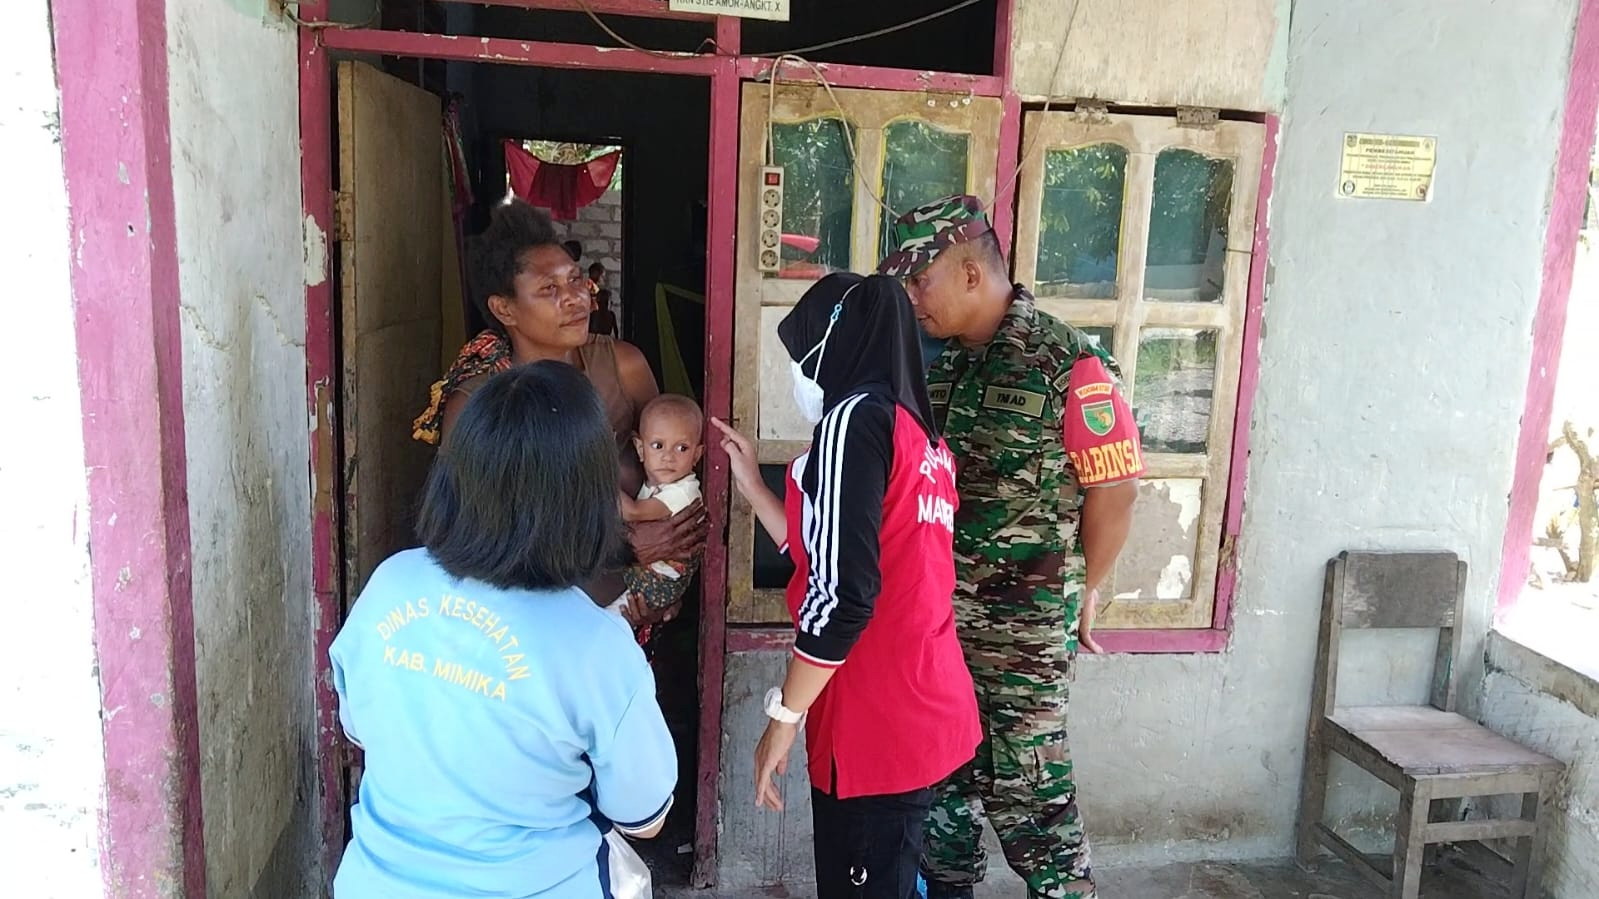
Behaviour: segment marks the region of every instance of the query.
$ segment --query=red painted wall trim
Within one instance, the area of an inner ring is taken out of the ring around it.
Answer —
[[[325,49],[424,58],[539,66],[555,68],[580,68],[662,74],[712,76],[723,61],[712,55],[681,54],[668,57],[638,51],[571,44],[367,29],[325,29],[321,36]]]
[[[1200,653],[1219,652],[1226,649],[1231,636],[1228,629],[1209,628],[1205,629],[1149,629],[1096,631],[1097,640],[1107,653],[1118,654]]]
[[[997,0],[994,60],[994,73],[1000,79],[1002,111],[997,142],[997,167],[994,197],[989,208],[991,223],[1000,241],[1003,253],[1010,254],[1014,241],[1015,211],[1015,193],[1019,178],[1016,169],[1020,162],[1023,112],[1020,98],[1014,87],[1014,67],[1012,53],[1012,34],[1015,0]]]
[[[320,35],[325,49],[412,57],[566,68],[581,68],[712,77],[727,59],[735,59],[739,77],[759,80],[768,77],[775,61],[761,58],[686,54],[665,56],[632,50],[571,44],[367,29],[327,29]],[[816,64],[834,87],[913,91],[937,91],[980,96],[1001,96],[1002,84],[999,77],[944,73],[866,66],[820,63]],[[814,79],[808,67],[786,66],[782,72],[787,79],[804,82]],[[724,52],[729,49],[718,40]]]
[[[1540,294],[1533,322],[1531,362],[1519,435],[1498,587],[1497,613],[1502,613],[1516,603],[1526,582],[1539,488],[1544,469],[1563,334],[1571,291],[1576,248],[1585,207],[1599,101],[1599,0],[1583,0],[1577,16],[1559,151],[1553,181],[1552,201],[1547,229]]]
[[[697,888],[715,886],[717,864],[719,784],[725,666],[727,585],[727,527],[730,493],[730,475],[725,455],[715,440],[705,468],[709,535],[703,577],[699,648],[700,670],[700,719],[696,783],[697,801],[692,882]],[[707,285],[705,361],[706,375],[706,406],[708,414],[727,420],[731,418],[735,291],[736,233],[739,157],[740,81],[733,57],[722,58],[711,81],[707,226]],[[736,55],[741,41],[741,22],[728,16],[717,20],[716,41],[723,49]]]
[[[1223,527],[1223,548],[1213,613],[1213,627],[1225,630],[1231,627],[1231,609],[1237,587],[1237,548],[1242,536],[1253,404],[1258,390],[1260,374],[1261,330],[1268,293],[1269,251],[1269,210],[1278,151],[1279,117],[1270,114],[1265,121],[1263,160],[1257,195],[1253,250],[1251,260],[1230,465],[1227,502]]]
[[[480,6],[498,6],[555,11],[583,12],[585,7],[599,15],[688,20],[708,20],[715,17],[706,14],[672,11],[665,0],[445,0],[449,2],[471,3]]]
[[[165,0],[135,0],[121,3],[54,3],[52,11],[73,264],[71,268],[88,492],[90,565],[101,698],[106,792],[100,851],[106,893],[124,897],[204,896],[205,880],[182,376],[179,282],[171,159]]]
[[[934,91],[992,97],[1000,96],[1003,89],[1002,79],[997,76],[988,76],[830,63],[815,63],[833,87],[910,91]],[[768,80],[776,60],[757,57],[739,57],[738,70],[741,77],[752,80]],[[815,77],[809,66],[787,63],[782,67],[781,80],[802,83],[814,82]]]
[[[317,801],[321,827],[321,870],[324,891],[331,895],[331,883],[346,842],[346,765],[349,753],[339,725],[329,652],[343,619],[340,573],[341,530],[339,520],[341,496],[335,371],[338,359],[335,338],[335,298],[332,279],[333,244],[332,97],[331,65],[314,32],[301,28],[299,36],[300,144],[303,216],[309,243],[323,254],[315,284],[307,283],[305,334],[308,421],[311,426],[309,483],[312,497],[313,676],[319,777]],[[326,0],[301,6],[300,16],[310,22],[326,19]]]

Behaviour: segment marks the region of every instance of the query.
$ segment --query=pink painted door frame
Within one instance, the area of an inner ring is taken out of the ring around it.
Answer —
[[[709,185],[707,232],[706,408],[709,414],[730,418],[732,389],[734,254],[736,250],[739,84],[769,72],[770,61],[740,55],[740,20],[720,16],[714,21],[718,54],[668,56],[626,49],[364,29],[302,27],[300,34],[300,90],[303,203],[311,240],[321,248],[322,276],[307,288],[307,403],[315,426],[312,441],[314,586],[317,614],[315,645],[321,812],[324,820],[324,866],[330,878],[346,841],[343,779],[348,749],[339,731],[326,654],[341,620],[337,515],[334,375],[336,362],[330,242],[333,214],[330,50],[489,63],[707,77],[711,83]],[[699,644],[701,670],[694,883],[699,887],[713,885],[716,857],[717,797],[726,642],[725,601],[703,603]],[[1011,121],[1000,134],[998,183],[1005,183],[1019,156],[1020,102],[1010,85],[1010,25],[1013,0],[999,0],[994,77],[830,64],[821,66],[830,82],[839,87],[911,91],[946,90],[1006,98]],[[673,18],[660,0],[480,0],[481,5],[567,10],[590,8],[604,14]],[[713,450],[707,461],[707,503],[712,534],[725,534],[730,482],[725,456]],[[726,597],[726,540],[712,539],[703,570],[705,597]],[[310,24],[327,21],[327,0],[305,0],[299,16]],[[1009,241],[1011,214],[1009,202],[995,204],[996,225]]]
[[[121,3],[54,3],[52,21],[61,117],[61,139],[73,254],[71,275],[88,499],[87,521],[96,660],[99,673],[105,791],[99,851],[105,893],[126,897],[204,896],[205,878],[181,351],[180,299],[171,154],[166,0],[135,0]]]
[[[1599,0],[1583,0],[1577,14],[1559,149],[1553,179],[1552,201],[1547,225],[1540,292],[1533,323],[1533,347],[1518,440],[1497,596],[1496,616],[1509,610],[1517,602],[1527,581],[1538,496],[1544,470],[1565,324],[1572,288],[1576,250],[1588,194],[1589,168],[1595,141],[1596,117],[1599,113]]]

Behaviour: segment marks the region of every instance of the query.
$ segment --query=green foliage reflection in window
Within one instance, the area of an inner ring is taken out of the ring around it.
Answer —
[[[1233,175],[1233,160],[1210,158],[1189,150],[1171,148],[1160,153],[1156,161],[1145,279],[1146,296],[1156,299],[1196,302],[1219,302],[1223,287]]]
[[[832,270],[846,270],[850,267],[853,197],[855,178],[844,130],[847,126],[838,118],[821,118],[798,123],[778,123],[773,125],[772,134],[775,162],[785,168],[783,234],[819,241],[814,251],[786,242],[783,249],[784,269],[798,263],[815,263]]]
[[[967,192],[969,161],[969,135],[945,132],[916,120],[903,120],[889,124],[884,132],[883,199],[888,206],[901,213],[940,198]],[[889,254],[888,231],[891,220],[886,210],[880,216],[879,259]]]
[[[1123,202],[1128,151],[1115,143],[1051,151],[1046,153],[1036,280],[1038,295],[1086,298],[1113,298],[1116,293]]]

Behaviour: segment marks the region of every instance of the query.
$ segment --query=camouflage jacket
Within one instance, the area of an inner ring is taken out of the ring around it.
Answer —
[[[953,341],[928,372],[929,393],[941,428],[958,462],[957,488],[961,501],[956,525],[955,548],[958,557],[1015,563],[1082,554],[1076,530],[1083,498],[1075,470],[1065,448],[1062,421],[1073,363],[1089,354],[1099,356],[1113,377],[1119,379],[1119,369],[1108,353],[1078,329],[1038,310],[1030,292],[1018,285],[1011,307],[991,343],[973,352]],[[1063,575],[1040,572],[1056,583]]]

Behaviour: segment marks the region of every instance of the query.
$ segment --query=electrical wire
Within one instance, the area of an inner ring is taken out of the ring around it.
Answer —
[[[777,58],[802,55],[888,35],[932,21],[977,4],[986,0],[964,0],[947,8],[895,25],[810,46],[769,53],[751,54],[757,58]]]
[[[1083,0],[1076,0],[1066,24],[1057,58],[1046,91],[1042,112],[1047,113],[1049,108],[1066,54],[1068,42]],[[990,209],[1015,185],[1021,174],[1043,142],[1036,132],[1032,137],[1012,173],[1002,186],[997,187],[993,198],[988,205]]]
[[[873,182],[861,170],[846,112],[820,68],[802,55],[888,35],[924,24],[985,1],[981,0],[964,0],[951,6],[898,24],[805,47],[772,53],[752,54],[754,58],[773,58],[774,63],[767,76],[770,80],[766,155],[769,166],[775,163],[774,122],[776,84],[785,61],[808,66],[842,118],[842,129],[855,173],[875,201],[893,218],[899,215],[873,187]],[[713,39],[706,38],[693,53],[663,51],[644,47],[626,39],[602,19],[586,0],[576,0],[579,7],[607,35],[624,47],[656,57],[675,59],[698,55],[708,46],[718,55],[727,55]],[[1067,51],[1068,43],[1082,4],[1077,0],[1068,18],[1046,93],[1042,111],[1048,112]],[[1042,143],[1036,134],[1029,142],[1011,175],[998,187],[988,205],[989,209],[1012,189]]]
[[[776,89],[782,65],[787,62],[797,63],[808,67],[827,94],[840,118],[840,126],[844,136],[852,167],[860,184],[864,185],[868,193],[893,220],[900,214],[888,204],[873,186],[873,181],[861,168],[847,114],[832,87],[819,67],[815,63],[796,55],[790,54],[776,58],[768,75],[769,79],[769,107],[767,119],[767,157],[769,166],[775,163],[774,118]]]
[[[894,25],[809,46],[774,52],[746,55],[756,58],[779,59],[838,47],[895,33],[927,23],[987,0],[963,0],[947,8]],[[625,38],[617,32],[599,16],[586,0],[576,0],[577,4],[589,18],[610,37],[626,48],[662,58],[680,58],[701,53],[708,45],[716,55],[733,55],[725,51],[711,38],[705,39],[693,53],[664,51],[643,47]]]
[[[622,46],[657,58],[674,59],[697,56],[708,46],[715,52],[719,53],[720,49],[712,38],[706,38],[695,51],[665,51],[643,47],[625,38],[615,30],[598,15],[586,0],[576,0],[577,4],[590,19],[607,35]]]
[[[342,29],[362,29],[380,25],[382,17],[382,0],[373,0],[373,11],[365,21],[358,23],[347,23],[331,21],[308,21],[300,17],[298,13],[300,7],[311,0],[280,0],[280,5],[285,17],[298,26],[311,30]]]

